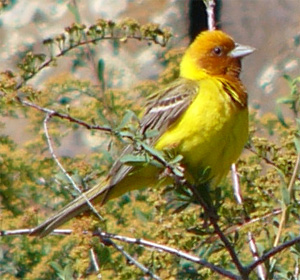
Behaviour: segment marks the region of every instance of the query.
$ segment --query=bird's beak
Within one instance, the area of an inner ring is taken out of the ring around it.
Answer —
[[[235,47],[228,55],[233,58],[242,58],[254,52],[256,49],[252,47],[238,44],[236,42]]]

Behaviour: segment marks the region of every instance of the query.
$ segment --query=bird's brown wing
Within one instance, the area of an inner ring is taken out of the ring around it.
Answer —
[[[168,87],[158,91],[151,96],[147,104],[147,108],[140,124],[141,128],[141,133],[144,134],[148,130],[154,130],[158,132],[156,136],[148,140],[150,144],[152,144],[181,116],[192,102],[198,91],[199,85],[197,82],[180,78],[170,84]],[[125,165],[119,160],[117,160],[112,167],[109,173],[110,181],[110,185],[115,185],[127,175],[131,170],[132,166]],[[133,145],[128,145],[121,154],[121,158],[125,155],[134,153],[134,149]]]

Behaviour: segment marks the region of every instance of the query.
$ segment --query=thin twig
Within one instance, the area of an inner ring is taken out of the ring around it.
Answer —
[[[259,258],[258,250],[255,239],[252,233],[250,232],[248,232],[248,237],[250,249],[253,257],[256,262]],[[257,267],[257,272],[259,279],[264,280],[266,279],[266,274],[267,276],[264,266],[261,264],[260,263]]]
[[[146,267],[131,256],[125,251],[124,250],[122,246],[116,244],[115,242],[111,241],[110,241],[113,247],[117,249],[120,253],[126,257],[129,262],[133,263],[135,266],[142,270],[145,274],[150,276],[152,278],[157,280],[161,280],[161,278],[156,275],[152,272]]]
[[[123,35],[112,37],[114,36],[109,35],[98,38],[92,39],[77,42],[62,50],[54,56],[51,56],[48,60],[43,63],[33,72],[25,78],[16,86],[16,90],[20,89],[27,81],[31,79],[36,75],[42,70],[47,67],[51,65],[54,61],[63,56],[70,51],[84,45],[89,44],[94,44],[99,41],[102,40],[113,40],[120,39],[124,36]],[[158,41],[160,40],[153,38],[155,37],[145,37],[133,35],[127,35],[126,39],[132,39],[141,41],[142,40],[151,41],[164,47],[166,43],[164,42],[162,43]]]
[[[243,202],[242,193],[241,191],[239,179],[237,173],[236,165],[232,163],[231,167],[231,171],[233,184],[234,194],[238,204],[242,205],[243,207]],[[248,235],[248,237],[250,249],[254,260],[257,260],[259,256],[257,248],[255,239],[252,233],[249,230]],[[266,279],[266,272],[263,266],[260,264],[257,268],[257,272],[259,279],[264,280]],[[246,213],[245,209],[244,210]]]
[[[85,46],[86,54],[88,61],[90,64],[96,78],[95,80],[99,87],[100,88],[99,95],[103,97],[104,101],[106,97],[105,90],[105,82],[104,80],[100,80],[98,76],[98,72],[95,60],[94,58],[95,58],[92,53],[91,46],[90,44],[86,44]],[[74,0],[73,1],[73,5],[75,8],[79,17],[78,19],[78,23],[80,23],[81,22],[80,17],[80,10],[79,10],[77,2]],[[110,108],[109,107],[107,104],[107,102],[102,102],[103,105],[105,109],[109,111]],[[83,37],[85,41],[89,41],[88,40],[86,33],[83,33]]]
[[[187,186],[190,188],[198,202],[199,202],[205,211],[216,233],[224,244],[234,264],[242,277],[246,276],[245,275],[245,270],[238,257],[232,245],[225,235],[221,229],[218,224],[218,218],[214,208],[206,203],[199,192],[195,186],[191,185]]]
[[[300,236],[297,237],[289,241],[285,242],[278,246],[273,248],[266,253],[264,254],[258,259],[254,262],[245,268],[249,271],[249,273],[254,269],[260,264],[271,258],[271,257],[288,248],[298,243],[300,243]]]
[[[287,214],[287,210],[288,208],[284,201],[283,204],[283,209],[280,222],[279,225],[276,237],[274,242],[273,247],[276,247],[279,243],[280,238],[286,221]],[[292,198],[293,193],[293,189],[297,176],[299,169],[300,158],[300,154],[298,154],[293,172],[292,176],[289,183],[288,189],[289,197]]]
[[[237,171],[236,166],[237,165],[233,164],[231,166],[231,173],[233,185],[234,195],[236,199],[237,203],[242,205],[243,204],[243,200],[241,192],[241,188],[240,187],[238,175]]]
[[[295,279],[299,279],[299,269],[300,271],[299,266],[299,258],[296,258],[295,263],[294,278]]]
[[[243,227],[248,226],[254,223],[259,222],[260,222],[267,219],[268,218],[273,216],[278,215],[283,212],[281,208],[277,208],[279,209],[274,209],[274,210],[268,213],[263,216],[250,219],[246,221],[245,219],[242,224],[234,225],[236,226],[231,226],[224,231],[226,233],[224,234],[229,234],[242,228]]]
[[[52,144],[50,135],[49,135],[47,123],[51,119],[52,115],[48,113],[45,118],[43,124],[45,134],[50,153],[57,165],[70,182],[73,188],[83,197],[90,208],[100,220],[104,220],[103,219],[87,197],[80,189],[76,184],[72,178],[65,169],[58,159],[54,151]]]
[[[275,162],[271,160],[266,157],[259,154],[257,153],[259,152],[255,151],[255,149],[249,145],[250,146],[246,146],[245,149],[249,150],[249,151],[258,156],[266,162],[264,163],[266,163],[278,169],[280,169],[279,166],[277,166]]]
[[[109,127],[105,126],[95,125],[90,124],[84,121],[73,117],[67,114],[61,113],[57,111],[43,107],[40,106],[31,102],[24,100],[21,98],[19,97],[17,98],[22,105],[29,107],[31,107],[47,114],[51,115],[51,117],[55,117],[54,116],[58,117],[62,119],[65,119],[73,123],[75,123],[84,127],[88,129],[98,130],[111,133],[114,133],[113,129]]]
[[[98,273],[97,276],[98,279],[102,279],[102,277],[100,273],[100,270],[98,262],[97,257],[93,248],[90,249],[91,259],[92,263],[96,272]]]
[[[208,30],[215,30],[216,28],[215,16],[215,12],[214,10],[216,5],[215,0],[204,0],[204,2],[206,6],[206,10],[208,19],[207,18],[208,26]]]

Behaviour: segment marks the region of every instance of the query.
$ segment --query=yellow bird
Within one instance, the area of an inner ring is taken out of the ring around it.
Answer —
[[[209,170],[205,178],[211,186],[215,186],[228,172],[231,164],[238,158],[248,137],[248,118],[247,93],[239,77],[241,69],[241,59],[253,52],[254,48],[238,44],[223,31],[203,31],[189,47],[184,54],[180,66],[180,77],[154,94],[151,98],[141,122],[141,134],[150,130],[158,130],[158,135],[150,140],[150,145],[160,151],[171,151],[182,156],[181,164],[184,169],[184,176],[191,183],[198,182],[203,174],[203,170]],[[96,185],[84,194],[93,203],[104,203],[131,190],[164,185],[172,183],[172,179],[167,176],[161,176],[165,169],[154,164],[147,164],[139,166],[129,166],[118,160],[113,166],[104,184]],[[34,229],[31,234],[43,237],[62,224],[90,208],[83,196],[79,196],[56,214]],[[130,145],[124,149],[123,155],[134,153],[134,147]]]

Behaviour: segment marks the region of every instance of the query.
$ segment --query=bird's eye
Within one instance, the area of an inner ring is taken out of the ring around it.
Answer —
[[[222,53],[223,52],[221,47],[216,47],[213,49],[213,53],[218,56],[220,56]]]

